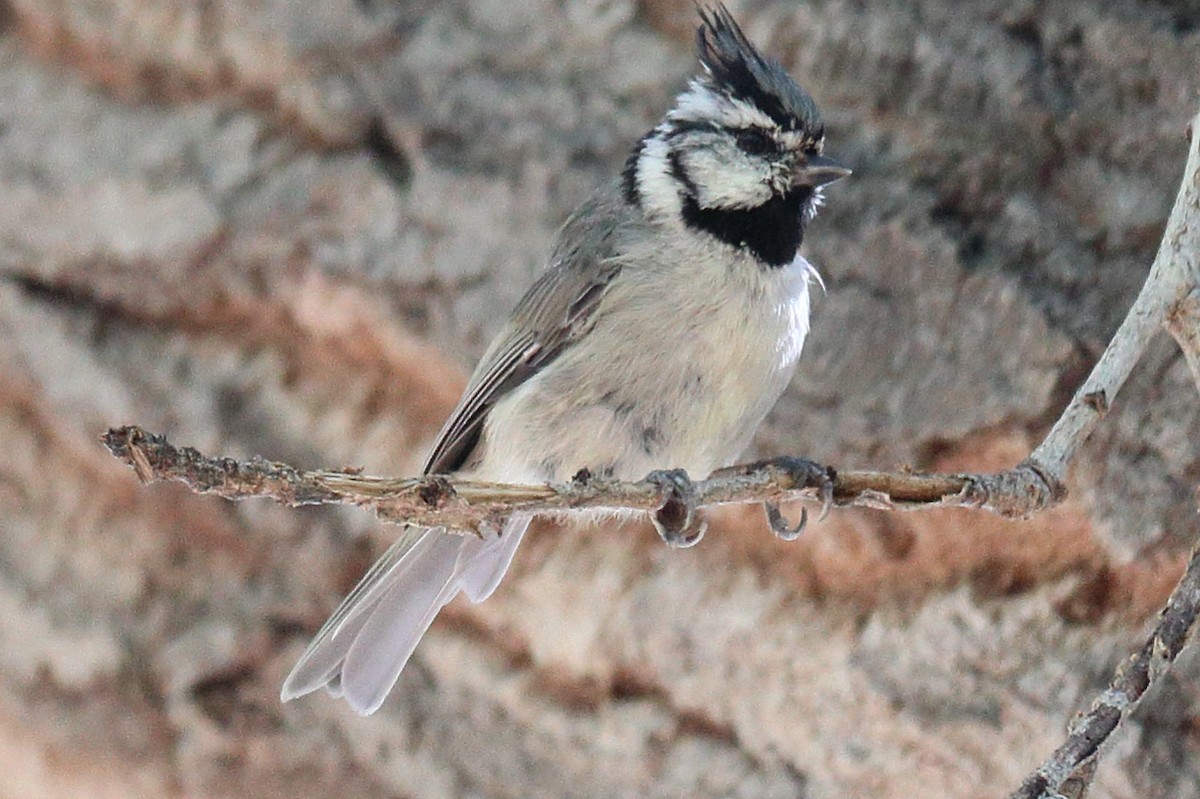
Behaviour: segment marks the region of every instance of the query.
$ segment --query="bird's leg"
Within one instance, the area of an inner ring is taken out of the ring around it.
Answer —
[[[660,491],[661,503],[657,510],[651,513],[651,520],[665,543],[672,548],[685,548],[693,546],[700,541],[707,529],[707,521],[697,512],[695,486],[684,469],[654,470],[645,479]]]

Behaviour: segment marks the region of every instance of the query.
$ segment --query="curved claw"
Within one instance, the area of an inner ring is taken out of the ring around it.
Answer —
[[[834,497],[836,473],[833,469],[802,458],[783,456],[764,463],[782,471],[791,477],[795,488],[816,488],[822,503],[821,511],[817,521],[824,521],[834,504]]]
[[[691,480],[684,469],[652,471],[645,479],[657,487],[662,498],[659,508],[651,514],[651,520],[663,541],[672,548],[685,548],[693,546],[702,539],[707,529],[707,522],[696,510],[696,490]]]
[[[800,520],[795,527],[790,527],[776,504],[769,502],[762,502],[770,530],[781,540],[790,542],[798,539],[805,529],[808,519],[807,509],[802,507]]]
[[[817,519],[818,523],[825,520],[834,504],[834,484],[832,480],[826,479],[820,486],[820,496],[822,503],[821,511]]]
[[[701,517],[697,517],[690,526],[677,535],[670,532],[664,535],[664,529],[655,522],[656,529],[667,545],[673,548],[690,548],[701,541],[708,529],[708,521]]]

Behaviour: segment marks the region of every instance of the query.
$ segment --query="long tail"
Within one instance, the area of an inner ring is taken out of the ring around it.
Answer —
[[[285,702],[324,687],[347,702],[358,714],[369,715],[379,708],[419,641],[441,608],[462,591],[474,602],[481,602],[492,593],[504,575],[530,521],[526,518],[513,518],[499,536],[484,540],[469,536],[447,534],[440,529],[414,528],[407,530],[368,571],[317,634],[283,684],[281,698]]]

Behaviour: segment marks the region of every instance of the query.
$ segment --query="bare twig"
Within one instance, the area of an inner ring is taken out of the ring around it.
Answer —
[[[1184,299],[1200,285],[1200,136],[1193,136],[1180,188],[1150,272],[1135,302],[1093,369],[1042,443],[1035,450],[1029,459],[1056,481],[1064,481],[1067,468],[1077,451],[1103,417],[1154,334],[1165,324],[1174,309],[1179,309]],[[1200,130],[1199,114],[1192,122],[1192,130]],[[1190,356],[1194,371],[1199,368]]]
[[[162,437],[133,426],[112,429],[102,438],[108,450],[131,466],[143,482],[171,480],[183,482],[198,493],[213,493],[229,499],[264,497],[289,506],[348,503],[370,509],[385,521],[444,527],[466,534],[501,522],[513,513],[560,513],[586,509],[629,509],[656,512],[664,501],[661,486],[650,480],[627,482],[581,476],[566,484],[527,486],[483,482],[438,475],[419,478],[388,478],[336,471],[302,471],[288,465],[256,457],[246,461],[207,456],[190,447],[176,447]],[[1012,472],[981,475],[951,475],[846,471],[832,475],[834,505],[911,509],[923,507],[980,507],[1005,515],[1029,512],[1045,497],[1011,496],[1012,488],[1024,482]],[[821,485],[802,485],[794,473],[766,461],[723,470],[720,475],[694,483],[694,506],[806,498],[822,502]]]
[[[1200,136],[1192,136],[1184,176],[1154,264],[1137,299],[1112,341],[1051,432],[1030,458],[1060,480],[1082,442],[1106,412],[1108,406],[1159,326],[1165,326],[1180,346],[1200,390]],[[1009,799],[1040,799],[1059,796],[1069,780],[1081,796],[1091,784],[1100,747],[1107,741],[1150,686],[1167,670],[1188,640],[1200,609],[1200,542],[1147,643],[1119,668],[1108,688],[1070,729],[1067,740],[1012,794]],[[1200,131],[1200,113],[1188,128]]]
[[[1080,769],[1084,769],[1083,787],[1091,780],[1085,769],[1095,762],[1100,749],[1147,691],[1167,670],[1188,642],[1200,610],[1200,545],[1193,551],[1183,576],[1171,595],[1151,634],[1141,649],[1120,665],[1108,687],[1093,703],[1090,709],[1072,724],[1066,741],[1010,795],[1010,799],[1040,799],[1057,795],[1062,785]]]

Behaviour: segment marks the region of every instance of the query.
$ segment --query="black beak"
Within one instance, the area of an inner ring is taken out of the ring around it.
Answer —
[[[834,160],[821,155],[816,155],[808,158],[805,163],[797,167],[793,176],[793,186],[804,186],[812,188],[817,188],[839,180],[852,174],[851,170]]]

